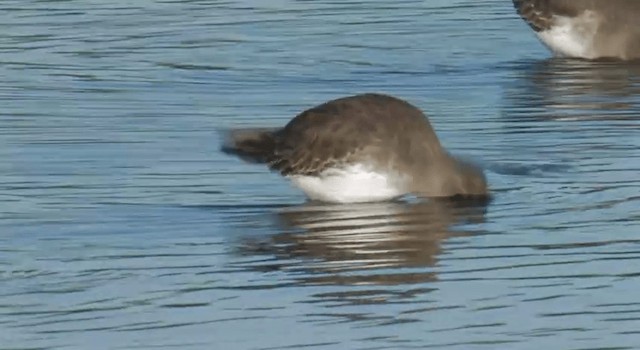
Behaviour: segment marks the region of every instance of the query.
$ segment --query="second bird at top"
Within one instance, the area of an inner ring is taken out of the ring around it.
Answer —
[[[519,14],[535,32],[539,39],[556,55],[566,57],[589,59],[610,59],[631,60],[640,59],[640,0],[513,0],[514,6]]]

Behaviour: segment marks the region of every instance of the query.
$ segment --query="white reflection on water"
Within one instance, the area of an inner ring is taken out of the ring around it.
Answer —
[[[553,59],[513,10],[510,1],[274,1],[73,1],[0,0],[0,331],[1,349],[130,349],[134,348],[225,349],[274,349],[311,347],[315,349],[488,348],[531,349],[635,348],[640,344],[638,290],[640,179],[638,65]],[[448,150],[480,161],[485,166],[496,199],[487,205],[463,206],[435,202],[341,207],[302,204],[305,198],[277,175],[220,154],[216,129],[247,125],[280,126],[300,111],[334,97],[369,91],[385,92],[403,97],[424,109]]]

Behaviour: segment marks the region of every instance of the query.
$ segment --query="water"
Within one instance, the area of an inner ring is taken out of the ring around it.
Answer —
[[[515,14],[509,1],[488,0],[374,1],[135,1],[61,1],[3,0],[0,7],[0,346],[4,349],[424,349],[634,349],[640,347],[640,178],[640,138],[640,65],[592,63],[553,59]],[[448,150],[479,161],[485,168],[496,198],[490,203],[385,203],[355,206],[313,205],[279,176],[219,153],[218,131],[229,127],[282,125],[300,111],[331,98],[366,91],[386,92],[406,99],[425,110]]]

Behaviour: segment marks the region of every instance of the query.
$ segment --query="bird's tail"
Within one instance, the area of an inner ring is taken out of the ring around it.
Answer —
[[[245,161],[252,163],[266,163],[274,155],[276,144],[275,135],[276,129],[263,129],[251,128],[249,129],[238,129],[226,131],[223,140],[221,151],[227,154],[236,156]]]

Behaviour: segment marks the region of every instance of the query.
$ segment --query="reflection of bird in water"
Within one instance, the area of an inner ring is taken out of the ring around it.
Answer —
[[[636,0],[512,0],[517,12],[534,31],[539,39],[555,54],[559,56],[588,59],[609,58],[627,60],[640,59],[640,27],[637,22],[640,17],[640,1]]]
[[[532,117],[543,119],[600,119],[604,120],[637,118],[637,114],[640,92],[640,62],[591,62],[554,58],[544,61],[528,62],[518,65],[514,71],[516,78],[510,82],[506,89],[506,97],[511,103],[515,111],[507,113],[518,119]]]
[[[325,202],[352,203],[384,201],[410,194],[425,197],[474,196],[486,196],[488,191],[485,177],[482,170],[473,165],[451,156],[441,145],[427,118],[418,108],[398,98],[380,94],[362,94],[337,99],[318,105],[299,114],[284,127],[271,130],[259,129],[233,130],[222,147],[224,152],[252,162],[265,163],[273,170],[288,178],[311,199]]]
[[[437,278],[434,269],[423,269],[435,265],[442,250],[441,243],[448,238],[469,235],[465,230],[451,228],[458,224],[483,222],[487,203],[483,201],[430,200],[418,203],[404,203],[394,202],[353,205],[319,205],[313,203],[281,210],[277,216],[284,232],[271,236],[267,242],[246,241],[242,248],[244,252],[273,255],[285,265],[281,268],[302,273],[298,280],[300,284],[366,284],[389,285],[426,282]]]

